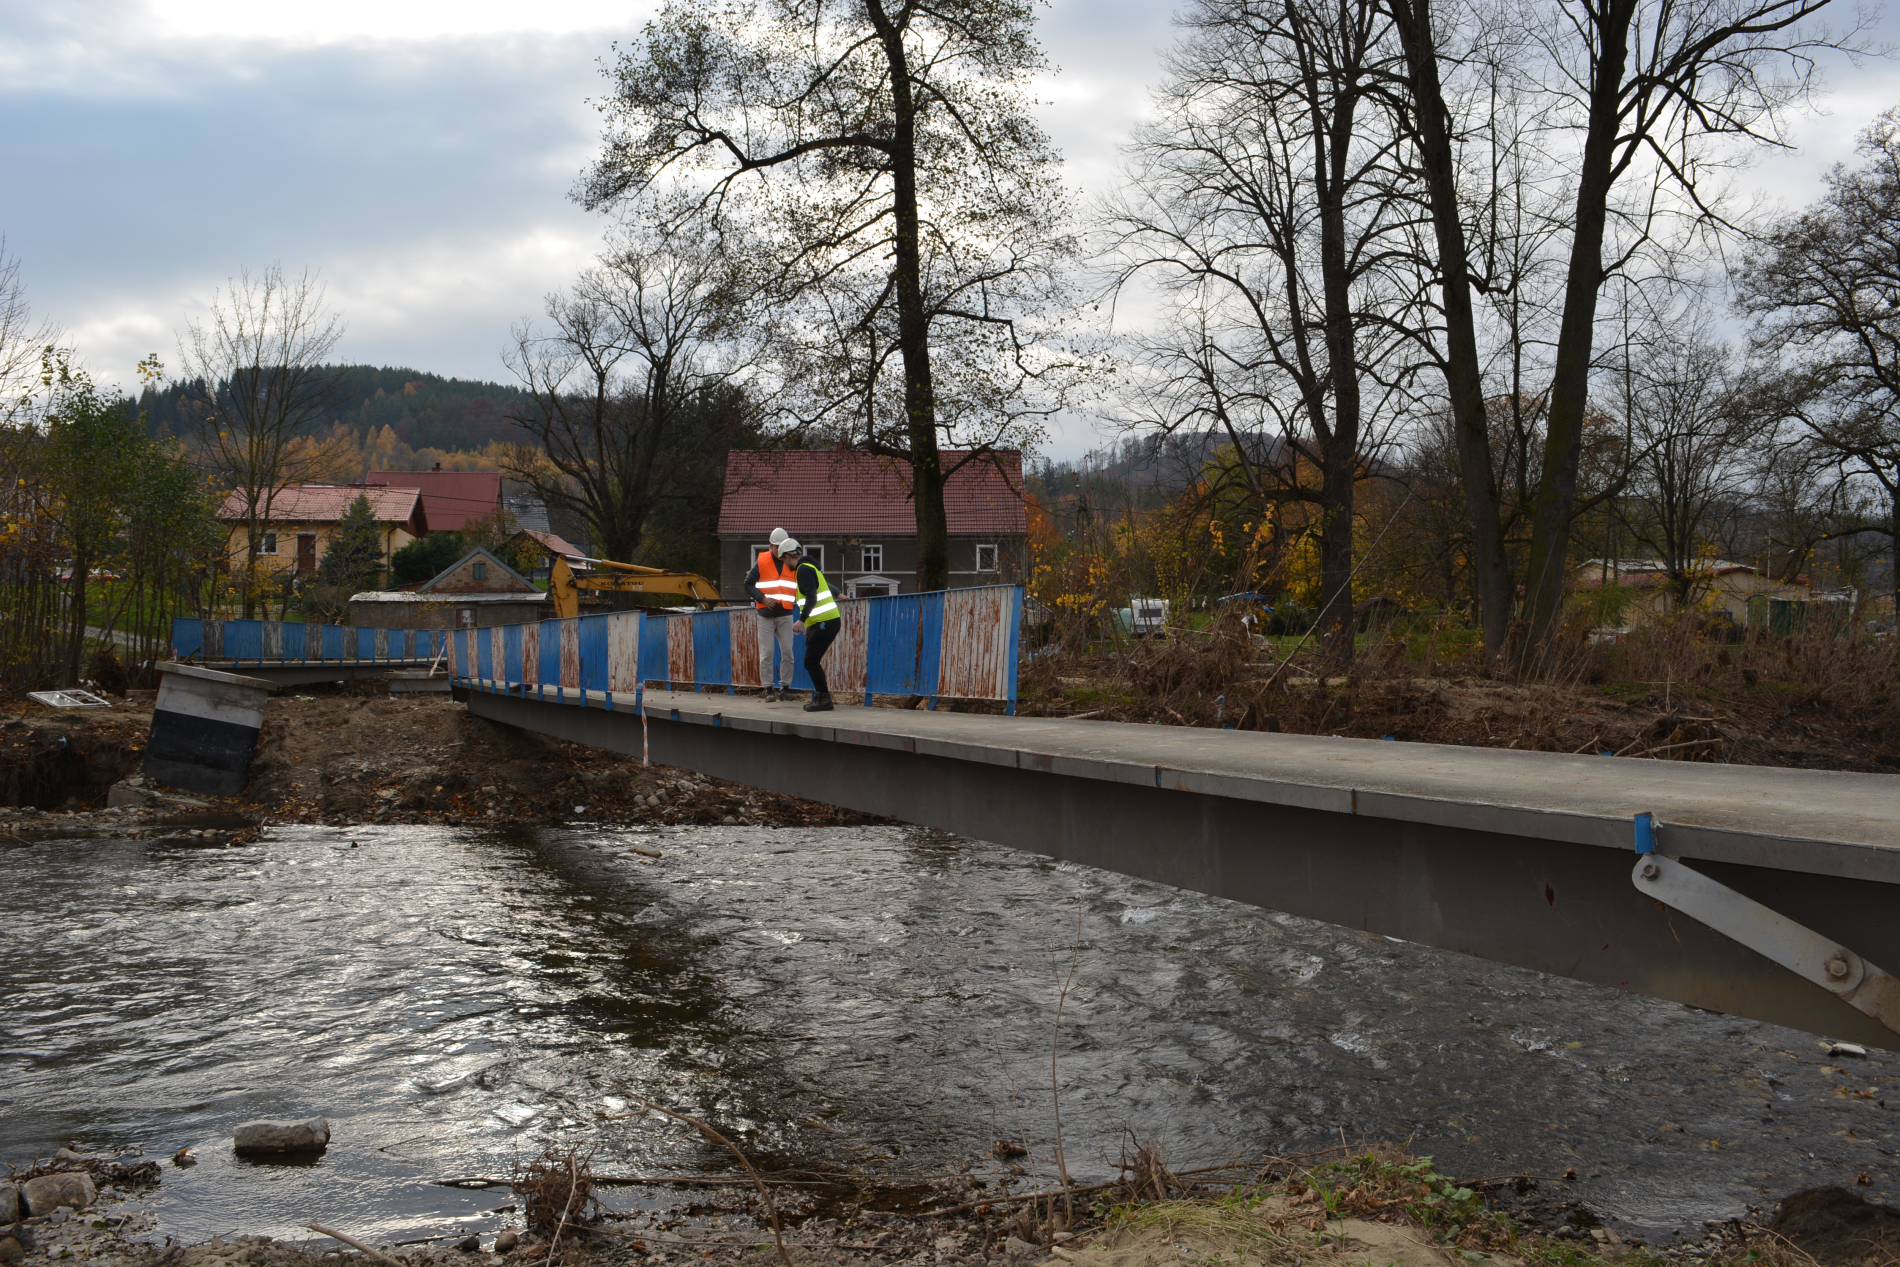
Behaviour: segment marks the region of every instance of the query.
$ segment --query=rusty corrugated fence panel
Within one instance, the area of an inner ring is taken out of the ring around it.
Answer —
[[[639,689],[638,651],[643,615],[637,612],[616,612],[609,615],[608,655],[609,659],[609,691],[631,694]]]
[[[541,626],[539,622],[524,624],[522,642],[522,683],[527,684],[536,684],[541,680],[539,659],[541,638],[540,636]]]
[[[581,685],[580,663],[579,617],[559,620],[560,685],[564,688],[578,689]]]
[[[755,688],[766,684],[760,681],[759,658],[761,623],[753,607],[730,609],[731,685]]]
[[[1006,585],[948,591],[944,596],[937,693],[943,697],[1001,699],[1008,697],[1009,658],[1014,610],[1014,588]]]
[[[833,692],[860,693],[865,690],[867,675],[867,659],[870,618],[868,599],[840,600],[840,632],[825,655],[823,664],[828,684]]]
[[[691,685],[694,681],[694,646],[692,617],[685,614],[671,614],[663,617],[665,622],[668,665],[668,681],[675,685]]]

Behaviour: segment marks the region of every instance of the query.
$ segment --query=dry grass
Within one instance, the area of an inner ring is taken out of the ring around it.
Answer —
[[[1647,623],[1618,642],[1593,642],[1580,630],[1567,634],[1549,671],[1536,677],[1483,667],[1468,632],[1454,628],[1391,629],[1367,636],[1351,668],[1342,673],[1309,647],[1287,658],[1279,645],[1265,647],[1225,620],[1195,634],[1146,641],[1112,655],[1083,658],[1054,653],[1029,662],[1021,678],[1023,714],[1319,734],[1636,757],[1867,771],[1900,771],[1900,642],[1814,627],[1786,637],[1757,632],[1736,643],[1710,638],[1688,621]]]

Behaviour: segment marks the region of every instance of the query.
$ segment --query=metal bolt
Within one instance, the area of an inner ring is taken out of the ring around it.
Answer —
[[[1849,966],[1843,958],[1837,956],[1828,960],[1825,966],[1828,976],[1835,980],[1844,980],[1849,974]]]
[[[1659,877],[1660,869],[1654,862],[1647,862],[1641,868],[1640,875],[1647,880],[1653,880]]]

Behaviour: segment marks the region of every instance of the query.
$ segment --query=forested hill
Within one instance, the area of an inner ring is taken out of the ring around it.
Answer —
[[[312,431],[326,431],[338,423],[366,438],[388,428],[396,440],[414,450],[468,451],[481,449],[492,442],[520,438],[507,414],[525,395],[519,388],[499,383],[449,378],[404,367],[344,366],[335,409]],[[147,387],[138,400],[153,435],[185,435],[192,421],[181,413],[178,402],[180,384],[173,383],[161,388]]]

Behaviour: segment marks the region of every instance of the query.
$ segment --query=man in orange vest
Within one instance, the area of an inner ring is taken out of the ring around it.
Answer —
[[[781,527],[771,534],[771,546],[757,554],[754,565],[745,578],[745,591],[754,602],[759,621],[760,678],[766,701],[781,701],[793,675],[794,606],[798,599],[796,559],[784,560],[779,557],[780,544],[788,539]],[[774,649],[778,651],[776,673],[774,662]]]

